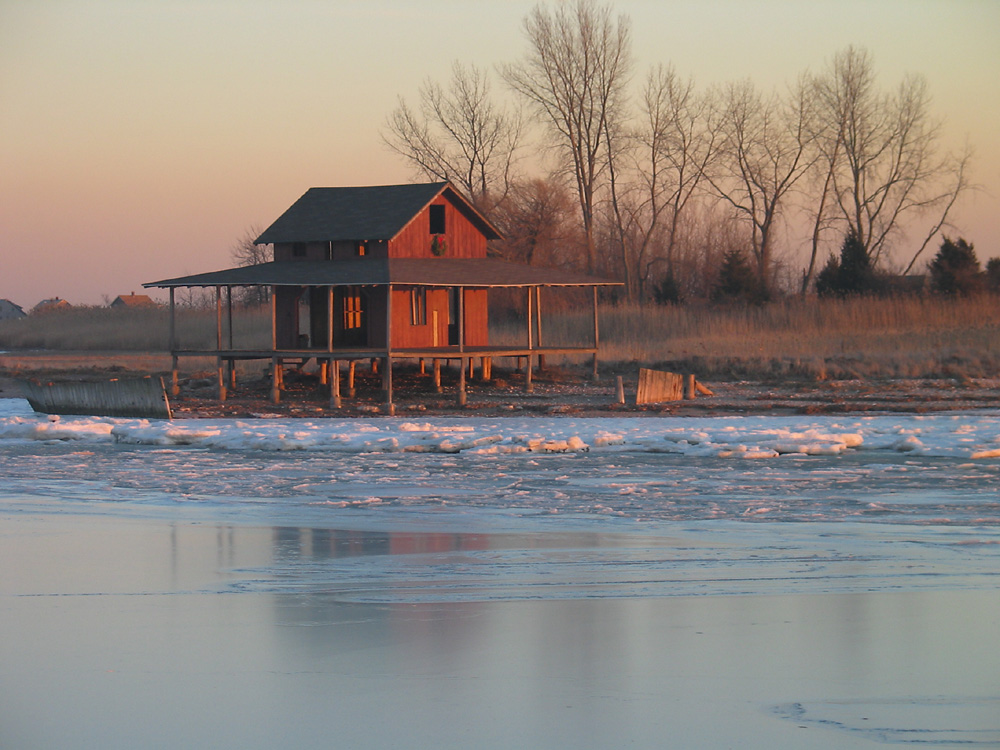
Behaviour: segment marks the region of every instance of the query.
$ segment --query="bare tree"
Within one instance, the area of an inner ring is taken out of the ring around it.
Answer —
[[[608,162],[604,152],[608,145],[608,132],[623,115],[626,102],[626,88],[631,67],[630,21],[624,15],[613,21],[610,6],[599,7],[590,0],[579,0],[574,4],[560,5],[553,13],[539,5],[524,19],[524,29],[530,47],[525,61],[502,67],[502,74],[509,85],[528,100],[548,127],[556,145],[565,157],[574,179],[585,234],[588,271],[593,272],[597,266],[594,236],[595,204],[600,181]]]
[[[479,209],[488,214],[506,195],[510,187],[522,133],[521,114],[501,107],[493,101],[488,73],[473,65],[466,67],[455,61],[448,89],[429,80],[419,89],[419,111],[413,111],[401,96],[396,109],[388,116],[382,138],[388,147],[405,158],[423,175],[432,179],[452,181],[464,190]]]
[[[761,283],[770,288],[774,257],[775,232],[788,194],[809,170],[816,158],[813,146],[814,134],[810,124],[812,116],[812,95],[805,82],[800,82],[783,97],[776,95],[762,96],[749,81],[729,84],[722,93],[716,122],[722,142],[722,155],[707,179],[719,197],[750,223],[752,251]]]
[[[245,266],[258,265],[272,260],[272,252],[269,245],[257,245],[253,243],[263,230],[259,225],[251,225],[243,232],[230,249],[231,258],[239,266]],[[270,288],[262,287],[244,287],[239,290],[239,298],[245,305],[254,306],[265,304],[270,301]]]
[[[696,93],[693,80],[682,80],[671,66],[660,66],[649,73],[644,92],[643,121],[637,137],[645,157],[638,171],[642,179],[648,218],[636,250],[637,274],[641,293],[655,266],[665,265],[668,276],[675,276],[676,249],[679,241],[683,216],[698,192],[707,169],[716,154],[715,133],[708,125],[709,99]]]
[[[571,217],[575,216],[573,197],[557,179],[534,179],[513,184],[507,200],[498,208],[498,221],[504,227],[505,240],[498,246],[504,257],[531,265],[557,266],[572,263],[572,249],[579,241],[579,225],[574,223]]]
[[[907,75],[893,93],[879,91],[871,55],[863,49],[849,47],[834,57],[829,70],[820,83],[820,101],[828,120],[840,123],[838,166],[833,172],[836,201],[841,219],[863,244],[874,266],[884,259],[894,237],[913,218],[931,216],[933,228],[910,263],[909,268],[941,227],[945,225],[948,214],[959,196],[971,187],[968,181],[969,150],[958,158],[938,155],[941,126],[930,117],[930,99],[925,81],[921,76]]]

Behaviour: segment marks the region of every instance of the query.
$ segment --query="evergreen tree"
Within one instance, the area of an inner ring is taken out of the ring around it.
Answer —
[[[986,268],[986,281],[988,289],[994,293],[1000,293],[1000,258],[993,258],[988,261]]]
[[[945,237],[938,253],[928,266],[931,277],[931,287],[935,292],[946,295],[959,296],[970,294],[983,289],[983,279],[979,261],[974,251],[974,247],[961,238],[955,241]]]
[[[738,249],[734,249],[726,252],[721,265],[718,279],[711,295],[712,301],[739,301],[750,302],[758,304],[767,301],[767,294],[760,282],[759,277],[748,261],[745,253]]]
[[[823,269],[817,277],[816,288],[820,296],[844,296],[867,294],[878,290],[879,285],[868,254],[864,245],[852,230],[846,236],[842,245],[839,260],[832,255]]]
[[[657,304],[680,304],[683,300],[683,295],[679,284],[672,272],[667,274],[658,285],[654,288],[654,298]]]
[[[840,261],[835,255],[831,254],[828,259],[826,264],[816,277],[816,290],[818,295],[822,297],[835,296],[840,296],[840,290],[839,280],[840,274]]]

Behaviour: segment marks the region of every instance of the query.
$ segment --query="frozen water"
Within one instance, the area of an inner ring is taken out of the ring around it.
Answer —
[[[23,402],[0,399],[0,633],[0,745],[7,747],[136,747],[156,736],[173,746],[254,747],[373,747],[622,747],[860,748],[879,743],[989,747],[997,743],[997,585],[1000,581],[1000,419],[990,413],[878,417],[373,419],[149,421],[36,415]]]
[[[1000,418],[987,414],[929,416],[681,418],[444,418],[417,422],[399,418],[288,420],[180,420],[172,422],[84,417],[50,417],[32,413],[24,401],[0,401],[0,455],[2,459],[0,499],[8,512],[152,517],[302,529],[298,537],[363,532],[362,555],[333,554],[318,567],[295,565],[297,585],[349,580],[369,600],[611,596],[958,588],[994,584],[1000,564]],[[389,535],[410,531],[443,531],[457,535],[442,555],[381,555]],[[289,577],[279,560],[274,568],[246,573],[263,590],[279,589]],[[403,577],[408,587],[369,592],[363,582]],[[542,534],[544,552],[524,551],[523,534]],[[490,544],[468,547],[468,534],[492,534]],[[455,558],[461,561],[461,583],[444,574]],[[504,533],[521,534],[517,543],[504,543]]]

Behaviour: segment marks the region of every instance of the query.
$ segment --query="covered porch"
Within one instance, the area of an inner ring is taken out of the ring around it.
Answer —
[[[366,262],[342,263],[278,262],[154,282],[144,286],[168,288],[170,309],[169,346],[172,364],[171,391],[177,396],[179,361],[185,357],[214,357],[218,395],[221,401],[235,385],[236,362],[262,360],[269,364],[271,401],[281,401],[286,367],[300,367],[313,358],[319,367],[319,382],[328,390],[330,408],[341,408],[344,399],[354,397],[356,364],[367,361],[380,373],[385,412],[395,413],[393,366],[405,360],[417,362],[422,374],[429,367],[436,391],[442,392],[441,365],[458,365],[455,399],[460,406],[467,403],[467,383],[477,372],[482,381],[491,379],[494,359],[511,358],[524,374],[524,390],[532,392],[535,367],[544,367],[546,356],[589,357],[593,377],[597,379],[599,346],[598,287],[616,283],[551,269],[537,269],[490,259],[417,261],[373,259]],[[546,345],[544,305],[551,299],[549,290],[583,286],[591,307],[592,328],[587,340],[569,345]],[[186,287],[215,288],[216,327],[215,348],[186,348],[177,336],[175,290]],[[270,286],[270,347],[241,348],[234,345],[234,287]],[[495,345],[488,342],[486,295],[489,289],[511,287],[522,301],[520,341]]]

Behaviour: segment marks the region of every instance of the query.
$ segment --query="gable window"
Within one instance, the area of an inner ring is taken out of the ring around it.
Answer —
[[[344,330],[353,330],[361,328],[362,324],[362,302],[360,290],[357,286],[348,287],[345,291],[343,303],[343,326]]]
[[[421,326],[426,325],[427,321],[426,308],[426,287],[413,287],[411,290],[411,325],[416,326]]]
[[[445,217],[445,205],[431,205],[429,208],[430,234],[445,234],[446,230]]]

